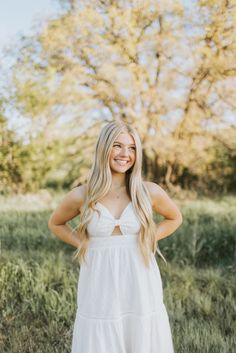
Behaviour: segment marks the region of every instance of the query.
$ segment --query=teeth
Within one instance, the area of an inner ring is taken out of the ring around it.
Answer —
[[[116,160],[117,163],[122,166],[127,164],[127,161],[121,160]]]

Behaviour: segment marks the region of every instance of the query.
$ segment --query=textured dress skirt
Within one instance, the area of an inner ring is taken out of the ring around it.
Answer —
[[[131,201],[124,210],[120,218],[116,220],[102,203],[96,203],[96,208],[98,212],[94,211],[92,218],[88,226],[90,241],[86,256],[86,263],[81,263],[77,292],[77,310],[73,330],[72,353],[174,353],[169,320],[163,300],[162,282],[159,270],[154,254],[152,254],[149,267],[145,267],[138,243],[138,234],[141,227]],[[119,227],[122,235],[111,235],[115,227]]]

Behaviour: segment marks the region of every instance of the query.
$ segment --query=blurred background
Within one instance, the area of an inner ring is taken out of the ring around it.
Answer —
[[[96,139],[103,124],[113,119],[122,119],[136,126],[142,139],[144,160],[144,177],[165,186],[174,193],[181,193],[181,189],[201,194],[224,194],[235,191],[236,181],[236,70],[235,1],[194,1],[190,0],[168,1],[89,1],[45,0],[40,4],[31,4],[31,27],[9,40],[3,38],[1,54],[0,124],[1,142],[0,192],[4,194],[15,192],[34,192],[43,188],[62,189],[84,181],[88,170],[91,165]],[[28,1],[18,2],[11,0],[12,12],[0,15],[7,16],[14,22],[27,12]],[[41,6],[41,15],[35,17],[39,10]]]
[[[170,318],[176,353],[236,353],[236,282],[236,197],[236,0],[41,0],[40,2],[10,0],[0,2],[0,206],[1,213],[0,232],[0,351],[4,353],[69,353],[76,307],[76,289],[80,265],[72,261],[73,249],[60,241],[49,232],[47,225],[49,216],[69,189],[85,181],[94,155],[95,142],[102,126],[113,119],[121,119],[136,126],[141,138],[143,147],[143,177],[162,186],[179,206],[183,214],[184,222],[172,236],[160,241],[160,247],[168,262],[167,266],[157,257],[163,278],[164,296]],[[77,217],[70,225],[75,226],[80,221]],[[154,215],[156,222],[160,219],[159,215]]]

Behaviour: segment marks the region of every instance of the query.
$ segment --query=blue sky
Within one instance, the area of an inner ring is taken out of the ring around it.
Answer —
[[[4,47],[11,43],[13,41],[15,41],[19,34],[29,34],[32,27],[34,23],[49,17],[54,16],[58,13],[58,6],[56,0],[41,0],[37,1],[31,0],[0,0],[0,53]]]
[[[36,23],[44,23],[47,18],[54,17],[59,13],[59,8],[57,0],[40,0],[36,1],[32,0],[0,0],[0,64],[2,69],[8,71],[15,59],[8,55],[4,55],[4,48],[11,47],[17,42],[20,35],[27,35],[31,34],[33,25]],[[18,131],[22,123],[21,117],[18,112],[13,109],[9,111],[7,109],[5,115],[9,117],[9,126],[13,125]],[[4,87],[4,83],[8,76],[0,77],[0,92]]]

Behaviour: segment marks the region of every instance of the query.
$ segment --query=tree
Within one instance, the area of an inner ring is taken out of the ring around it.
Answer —
[[[228,152],[234,150],[233,144],[235,132],[232,133],[232,140],[228,138],[229,125],[235,131],[235,123],[232,119],[235,115],[234,95],[235,69],[234,59],[235,55],[235,0],[227,1],[201,1],[188,7],[181,1],[129,1],[94,1],[93,3],[83,0],[77,6],[75,1],[61,1],[68,6],[68,11],[58,18],[48,22],[40,34],[24,41],[13,71],[13,82],[16,90],[15,103],[23,115],[29,117],[36,141],[47,146],[49,142],[64,145],[64,151],[61,161],[69,155],[72,159],[70,165],[62,163],[67,173],[75,177],[79,165],[86,167],[79,176],[79,181],[83,179],[90,162],[87,156],[91,155],[99,125],[105,121],[113,119],[122,119],[135,125],[141,136],[144,148],[144,172],[149,178],[165,184],[170,188],[183,179],[185,187],[190,187],[193,180],[200,185],[208,164],[212,160],[214,147],[225,149],[226,142],[229,146]]]

